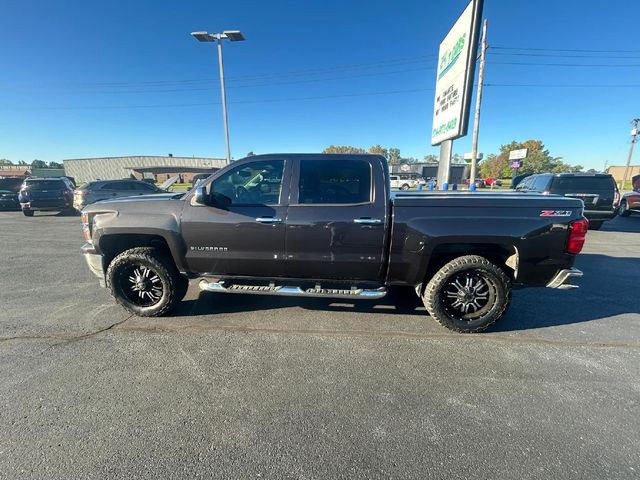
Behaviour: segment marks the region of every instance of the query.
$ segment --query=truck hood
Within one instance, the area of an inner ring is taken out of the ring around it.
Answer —
[[[166,201],[171,200],[180,199],[184,193],[164,193],[160,194],[139,195],[128,197],[119,197],[114,199],[110,199],[102,200],[95,203],[106,204],[134,203],[137,202],[147,202]]]

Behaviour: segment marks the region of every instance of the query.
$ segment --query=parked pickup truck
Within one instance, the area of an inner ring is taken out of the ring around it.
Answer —
[[[188,193],[144,196],[104,201],[85,207],[82,216],[85,244],[82,251],[89,266],[122,306],[140,316],[166,315],[185,295],[190,281],[198,279],[200,289],[211,292],[367,299],[383,298],[390,286],[412,286],[432,317],[446,327],[459,332],[481,332],[502,317],[510,303],[512,287],[575,288],[567,281],[583,274],[572,266],[585,241],[588,225],[581,200],[551,195],[465,192],[390,192],[390,176],[385,158],[372,155],[272,154],[253,156],[232,163]]]

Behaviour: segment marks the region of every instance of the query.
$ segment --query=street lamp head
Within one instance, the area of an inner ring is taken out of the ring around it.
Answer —
[[[235,30],[231,31],[224,31],[223,34],[226,38],[233,42],[238,41],[243,41],[246,39],[245,38],[241,31]]]
[[[204,31],[200,31],[196,32],[192,32],[191,35],[199,41],[202,42],[211,42],[215,41],[215,37],[214,35]]]

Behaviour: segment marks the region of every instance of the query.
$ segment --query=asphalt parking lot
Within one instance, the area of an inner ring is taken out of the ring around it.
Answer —
[[[79,218],[42,214],[27,219],[19,212],[0,212],[0,478],[7,478],[492,478],[640,478],[640,217],[619,218],[590,234],[577,266],[585,272],[580,291],[533,290],[517,291],[508,316],[488,333],[469,336],[453,334],[430,320],[412,292],[395,291],[384,301],[351,304],[338,301],[200,293],[193,287],[173,318],[137,319],[118,307],[85,266],[78,250],[82,243]]]

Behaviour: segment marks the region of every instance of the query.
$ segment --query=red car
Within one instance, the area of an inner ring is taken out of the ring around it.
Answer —
[[[632,178],[632,185],[633,191],[625,194],[621,199],[618,212],[620,216],[627,217],[633,213],[640,214],[640,175],[637,175]]]

